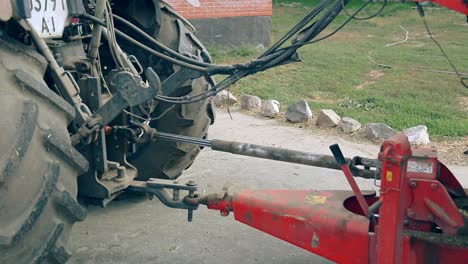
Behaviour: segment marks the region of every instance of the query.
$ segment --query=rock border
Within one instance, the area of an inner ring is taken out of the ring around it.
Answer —
[[[409,142],[414,145],[427,145],[431,143],[427,127],[424,125],[420,125],[408,128],[402,131],[398,131],[383,123],[367,123],[363,125],[357,120],[350,117],[340,117],[333,109],[320,109],[314,125],[320,129],[338,129],[348,135],[356,135],[371,140],[385,140],[400,132],[405,134],[408,138]],[[277,100],[271,99],[263,100],[254,95],[242,94],[239,99],[242,110],[250,110],[259,111],[265,117],[272,118],[283,117],[286,122],[294,124],[299,124],[299,127],[304,127],[304,124],[310,124],[314,117],[314,113],[306,99],[299,100],[288,106],[283,114],[280,109],[280,104]],[[223,99],[232,97],[236,98],[230,94],[223,95]]]

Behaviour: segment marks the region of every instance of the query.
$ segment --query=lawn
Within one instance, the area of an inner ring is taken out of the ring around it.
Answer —
[[[339,115],[352,117],[364,123],[373,122],[383,122],[399,130],[421,124],[427,125],[432,136],[441,137],[461,137],[468,136],[468,89],[462,86],[458,77],[454,75],[420,71],[414,71],[418,69],[448,71],[452,70],[436,45],[429,39],[421,19],[412,4],[399,4],[391,3],[379,17],[364,21],[353,21],[331,38],[299,49],[302,62],[279,67],[249,77],[240,81],[230,89],[236,95],[244,93],[257,95],[264,99],[276,99],[284,106],[303,98],[307,99],[312,109],[315,113],[324,108],[335,110]],[[431,9],[426,11],[427,21],[435,37],[441,44],[461,72],[468,72],[468,45],[468,26],[464,16],[445,9]],[[298,21],[317,1],[283,1],[274,1],[274,13],[272,19],[272,41],[276,40]],[[231,50],[210,48],[216,63],[227,63],[247,60],[258,55],[259,51],[252,47],[241,47]],[[325,33],[330,32],[347,18],[341,14]],[[380,3],[374,3],[363,15],[371,13],[378,9]],[[359,0],[350,4],[349,9],[354,11],[363,1]],[[389,65],[393,68],[379,67],[370,60],[382,64]],[[408,30],[408,41],[393,45],[388,45],[405,39]]]

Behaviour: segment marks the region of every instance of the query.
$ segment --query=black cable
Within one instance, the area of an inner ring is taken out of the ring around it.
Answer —
[[[107,28],[107,25],[104,20],[102,20],[96,17],[86,13],[82,14],[81,13],[79,17],[84,19],[89,20],[97,24],[99,24],[99,25]]]
[[[342,2],[343,6],[343,11],[348,17],[352,17],[352,19],[357,20],[368,20],[373,18],[377,16],[383,11],[387,4],[388,0],[384,0],[379,10],[375,13],[367,17],[358,17],[355,15],[351,15],[346,9],[344,5],[344,1]]]
[[[133,24],[127,20],[117,15],[113,14],[113,18],[117,19],[117,20],[138,33],[139,34],[152,43],[162,50],[179,59],[184,60],[193,64],[196,65],[204,67],[217,66],[212,64],[203,62],[204,61],[198,61],[185,56],[175,51],[161,43]]]
[[[319,6],[312,11],[268,50],[257,59],[251,61],[246,63],[229,65],[218,65],[195,60],[179,53],[162,44],[142,30],[137,27],[127,20],[114,14],[113,17],[139,34],[162,50],[179,59],[198,66],[207,67],[208,73],[213,74],[221,74],[225,73],[229,74],[237,70],[250,69],[257,67],[273,59],[273,57],[278,57],[279,54],[271,57],[267,57],[274,51],[301,29],[328,4],[334,0],[327,0],[321,2]]]
[[[88,14],[84,14],[80,15],[81,18],[89,20],[94,22],[104,27],[107,27],[106,23],[102,20],[98,19],[98,18]],[[174,101],[172,100],[167,99],[163,96],[158,96],[158,99],[162,101],[170,103],[174,103]],[[206,99],[207,98],[203,97],[195,101],[194,102]],[[222,81],[220,84],[227,83]],[[152,49],[148,48],[149,49],[148,51]],[[126,35],[122,33],[122,34],[126,36]],[[140,44],[144,46],[144,45],[140,43]],[[228,86],[231,84],[227,84]],[[115,33],[119,34],[118,32]],[[193,96],[196,97],[198,96]],[[172,97],[167,97],[170,98]],[[224,81],[226,81],[225,79]],[[199,96],[201,96],[200,94]]]
[[[183,104],[184,103],[191,103],[203,100],[218,92],[227,88],[232,84],[236,82],[241,78],[252,73],[253,72],[242,72],[230,76],[224,80],[213,89],[203,94],[196,95],[201,97],[194,99],[185,97],[179,98],[171,98],[177,100],[168,100],[168,98],[161,98],[166,102]],[[336,2],[330,10],[318,21],[310,26],[302,39],[298,40],[299,42],[308,40],[314,37],[320,33],[338,14],[341,9],[341,2]],[[280,57],[285,57],[283,52]],[[325,6],[322,6],[321,9],[322,11]],[[271,68],[275,65],[270,65]]]
[[[285,48],[286,52],[279,57],[265,65],[264,68],[259,70],[265,70],[279,64],[284,60],[288,58],[295,53],[297,49],[302,45],[299,44],[305,43],[316,37],[321,32],[333,21],[340,12],[342,8],[341,2],[343,1],[350,2],[347,0],[338,0],[321,18],[303,31],[299,33],[300,37],[299,36],[293,41],[300,46],[295,47],[289,46],[289,48]]]
[[[433,36],[433,35],[429,27],[425,18],[425,13],[423,8],[418,2],[416,3],[418,11],[428,34],[430,38],[438,47],[442,54],[445,58],[446,60],[455,72],[460,79],[461,84],[466,88],[468,88],[468,84],[466,82],[468,79],[467,77],[465,77],[461,74],[460,73],[455,65],[449,57],[442,46],[440,44]]]
[[[369,4],[373,2],[373,0],[368,0],[368,1],[361,6],[361,7],[348,17],[348,19],[344,22],[337,28],[334,31],[327,35],[318,39],[306,42],[307,43],[299,44],[294,44],[286,47],[283,49],[286,49],[290,47],[301,47],[303,46],[312,44],[326,39],[334,35],[335,34],[345,26],[360,12]],[[377,12],[376,15],[378,15]]]
[[[214,87],[210,90],[204,93],[191,97],[162,97],[160,96],[156,98],[169,103],[179,103],[177,104],[191,103],[206,99],[220,91],[226,89],[231,85],[236,82],[241,78],[247,75],[252,74],[252,71],[243,71],[230,76]],[[333,6],[320,20],[310,26],[302,39],[298,40],[298,42],[307,41],[317,35],[330,24],[332,20],[336,17],[341,10],[341,2],[337,1]],[[276,59],[269,63],[272,65],[259,70],[264,70],[274,66],[274,63],[279,63],[282,61],[278,58],[282,57],[282,59],[287,58],[291,55],[291,52],[287,52],[285,49],[284,53],[280,51],[282,54]],[[325,6],[320,6],[320,10],[323,10]],[[293,48],[293,53],[298,48]],[[289,55],[285,57],[285,53],[288,53]],[[199,97],[196,99],[192,98]],[[257,72],[258,70],[254,71]]]
[[[288,62],[296,52],[297,49],[305,45],[317,42],[330,37],[341,29],[372,1],[367,2],[349,17],[343,24],[330,34],[317,40],[312,40],[317,36],[331,23],[341,11],[348,0],[339,0],[335,2],[332,0],[325,0],[321,2],[277,42],[257,59],[246,63],[226,66],[222,66],[196,61],[172,50],[155,40],[143,31],[121,17],[113,16],[131,28],[162,50],[177,58],[166,55],[151,48],[116,29],[115,33],[126,40],[152,54],[170,62],[193,70],[203,72],[209,74],[231,74],[229,76],[212,88],[202,93],[192,96],[175,97],[165,96],[156,96],[157,100],[175,104],[183,104],[192,103],[206,99],[227,88],[242,78],[251,74],[271,68]],[[101,25],[106,26],[105,22],[87,14],[81,16]],[[281,49],[277,49],[295,35],[297,35],[292,45]],[[319,19],[306,28],[303,28],[328,7],[331,6]],[[377,16],[383,8],[380,8],[378,12],[372,16]]]
[[[266,51],[261,55],[263,56],[268,55],[275,51],[283,44],[295,34],[309,23],[319,12],[323,10],[324,7],[332,2],[332,0],[325,0],[320,2],[318,6],[317,6],[311,11],[299,22],[281,38],[273,45]]]
[[[198,66],[185,62],[175,59],[169,56],[159,52],[145,45],[129,36],[117,29],[115,29],[116,34],[126,40],[144,50],[152,54],[165,60],[180,66],[186,68],[201,72],[208,73],[209,71],[207,67],[202,67]]]
[[[202,72],[208,72],[208,69],[205,67],[201,67],[177,60],[173,58],[148,47],[129,36],[117,29],[115,29],[115,33],[119,36],[125,39],[135,45],[154,55],[162,58],[173,63],[183,67]],[[83,14],[79,17],[90,20],[102,26],[107,28],[107,24],[103,21],[91,15],[87,14]]]
[[[131,23],[127,20],[117,15],[113,15],[113,17],[139,34],[162,50],[168,53],[173,56],[177,60],[181,60],[189,64],[196,66],[202,67],[206,67],[206,71],[201,71],[211,74],[230,74],[234,71],[253,68],[265,63],[268,56],[240,64],[224,65],[218,65],[195,60],[191,58],[185,56],[171,49],[163,44],[159,42],[148,34]],[[141,48],[163,59],[179,65],[190,69],[197,70],[197,68],[189,67],[188,68],[187,64],[175,62],[174,60],[170,60],[167,56],[160,55],[163,54],[155,50],[150,51],[151,48],[140,42],[134,39],[122,32],[116,29],[117,34]],[[145,49],[142,45],[146,46]]]
[[[173,103],[191,103],[203,100],[227,88],[236,82],[240,79],[252,73],[251,71],[246,70],[244,71],[236,72],[223,80],[223,81],[208,91],[194,96],[188,97],[173,97],[159,96],[156,98],[164,102]],[[329,0],[321,2],[323,3],[315,8],[309,13],[307,21],[309,22],[323,10],[333,0]],[[271,53],[274,49],[270,48],[269,50],[259,57],[259,60],[267,58],[269,55],[273,59],[284,54],[283,52],[279,52],[276,56],[275,53]],[[295,33],[302,28],[295,27],[284,36],[289,36],[289,39],[292,35],[289,33],[293,32]],[[303,28],[307,23],[304,23],[304,19],[299,22]],[[309,16],[311,14],[314,16]]]
[[[118,16],[112,15],[121,22],[135,30],[141,35],[163,50],[178,58],[173,58],[155,50],[136,40],[122,32],[116,29],[115,31],[118,35],[126,40],[152,54],[177,65],[194,70],[211,74],[230,74],[236,71],[252,69],[267,63],[271,65],[275,65],[275,63],[271,63],[270,60],[280,61],[280,59],[275,59],[281,55],[283,60],[287,56],[284,54],[272,54],[275,48],[280,46],[285,41],[291,37],[295,33],[303,27],[321,11],[328,4],[333,0],[325,0],[327,1],[322,1],[320,5],[312,11],[299,23],[275,45],[256,60],[241,64],[236,64],[225,66],[216,65],[198,61],[192,59],[184,56],[172,50],[158,42],[141,30],[126,20]],[[80,17],[91,20],[101,25],[106,26],[106,23],[88,14],[85,14]],[[184,62],[178,61],[178,59],[186,61]],[[271,67],[263,67],[267,69]]]

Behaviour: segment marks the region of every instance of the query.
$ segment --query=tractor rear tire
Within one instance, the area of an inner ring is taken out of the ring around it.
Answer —
[[[211,63],[211,57],[206,49],[195,36],[193,26],[186,20],[180,16],[165,2],[156,0],[143,0],[125,1],[120,0],[115,6],[117,7],[116,13],[133,23],[160,42],[172,49],[195,59]],[[159,141],[154,143],[140,146],[135,154],[129,157],[129,161],[138,169],[138,179],[145,180],[152,178],[175,179],[194,162],[201,149],[197,146],[188,144]],[[215,115],[215,110],[210,98],[194,103],[174,106],[166,103],[159,103],[151,117],[163,116],[159,119],[152,121],[149,125],[158,131],[201,138],[206,137],[209,125],[214,123]],[[129,54],[136,56],[143,68],[152,67],[160,77],[163,82],[171,75],[183,69],[181,67],[160,59],[144,51],[125,41],[118,42],[123,50]],[[204,76],[191,80],[181,75],[182,85],[173,88],[173,92],[163,95],[176,96],[192,96],[205,92],[215,84],[212,78]],[[152,44],[116,21],[116,27],[142,42],[153,48]]]
[[[74,116],[74,110],[69,104],[47,87],[43,79],[47,64],[44,58],[31,48],[1,36],[0,41],[0,114],[1,131],[0,136],[0,263],[65,263],[71,255],[67,244],[72,224],[85,218],[87,212],[77,201],[77,176],[88,169],[88,161],[71,146],[67,126]]]

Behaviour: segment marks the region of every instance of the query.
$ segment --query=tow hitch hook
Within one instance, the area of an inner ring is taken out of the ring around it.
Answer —
[[[156,196],[165,206],[172,208],[188,210],[188,222],[192,222],[193,216],[193,211],[198,209],[199,201],[198,203],[199,194],[197,193],[198,189],[198,184],[194,181],[189,181],[183,184],[177,181],[151,178],[147,181],[133,181],[131,185],[128,188],[129,191],[144,193]],[[181,191],[188,191],[187,195],[181,197]]]

